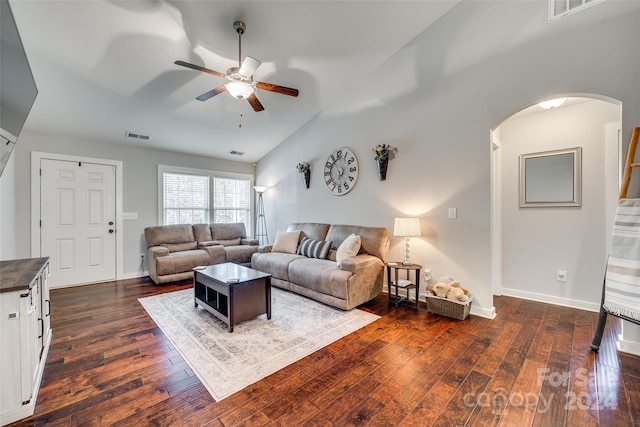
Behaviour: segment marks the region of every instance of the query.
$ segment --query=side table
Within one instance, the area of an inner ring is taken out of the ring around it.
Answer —
[[[419,283],[422,266],[417,264],[404,265],[402,262],[390,262],[386,264],[387,272],[388,297],[390,303],[394,303],[397,308],[400,305],[407,305],[417,309],[419,302],[418,298],[419,292]],[[409,292],[411,289],[415,289],[415,303],[409,299]],[[399,276],[399,271],[403,269],[406,273],[406,278],[403,283]],[[406,290],[406,296],[399,296],[398,291],[399,288]],[[410,273],[414,272],[415,283],[410,281]],[[392,294],[391,287],[395,286],[395,295]]]

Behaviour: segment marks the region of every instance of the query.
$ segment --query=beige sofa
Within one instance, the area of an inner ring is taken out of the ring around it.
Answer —
[[[294,223],[289,226],[287,232],[301,230],[300,239],[306,238],[322,241],[332,241],[328,259],[313,258],[295,253],[273,252],[273,245],[264,247],[258,252],[252,255],[251,264],[252,268],[271,274],[272,285],[289,290],[332,306],[345,310],[349,310],[374,298],[382,291],[384,274],[384,265],[390,242],[389,232],[386,228],[310,223]],[[339,265],[336,261],[336,253],[342,242],[352,234],[360,236],[361,245],[357,255],[341,261]]]
[[[157,284],[189,279],[193,277],[193,268],[202,265],[211,265],[226,262],[232,262],[249,266],[251,261],[251,255],[258,251],[258,240],[247,238],[244,223],[233,224],[190,224],[155,226],[145,228],[145,236],[147,248],[146,256],[148,272],[151,279]]]

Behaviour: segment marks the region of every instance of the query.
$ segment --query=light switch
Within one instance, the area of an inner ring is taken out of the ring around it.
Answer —
[[[457,208],[449,208],[448,211],[448,218],[451,219],[456,219],[457,217]]]
[[[138,218],[138,213],[136,212],[123,212],[122,217],[123,220],[137,220]]]

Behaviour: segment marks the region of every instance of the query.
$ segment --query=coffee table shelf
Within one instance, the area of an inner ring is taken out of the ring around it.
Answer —
[[[201,306],[213,315],[227,324],[229,332],[233,332],[233,326],[240,322],[254,318],[262,314],[267,314],[267,318],[271,320],[271,275],[239,265],[231,263],[224,263],[209,266],[203,269],[195,269],[194,280],[194,301],[195,307]]]

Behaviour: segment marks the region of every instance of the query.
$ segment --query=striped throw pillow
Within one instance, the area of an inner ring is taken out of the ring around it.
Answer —
[[[298,247],[297,253],[307,257],[323,259],[327,259],[332,242],[328,241],[316,240],[305,237],[304,236]]]

